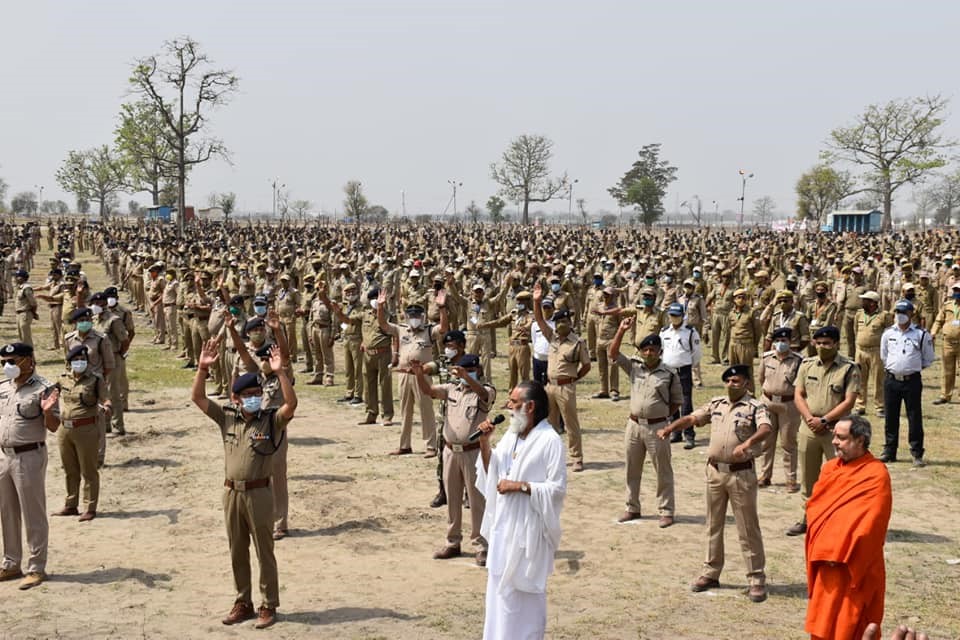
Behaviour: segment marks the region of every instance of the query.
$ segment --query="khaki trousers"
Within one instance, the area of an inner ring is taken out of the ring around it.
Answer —
[[[583,462],[583,457],[581,428],[578,417],[576,399],[576,383],[567,384],[562,386],[548,383],[546,389],[549,405],[548,421],[556,430],[560,424],[560,418],[562,418],[564,427],[568,435],[568,457],[571,462]]]
[[[855,357],[856,349],[855,343],[857,334],[856,309],[853,310],[845,309],[842,320],[842,336],[846,341],[847,356],[852,359]]]
[[[751,342],[741,342],[731,341],[729,347],[728,359],[730,365],[743,364],[749,366],[750,371],[748,387],[752,394],[754,390],[754,364],[753,362],[756,357],[756,345]]]
[[[958,358],[960,354],[960,340],[952,340],[944,338],[943,344],[941,352],[942,356],[942,364],[943,368],[941,386],[941,398],[949,400],[952,396],[955,386]],[[878,396],[878,402],[883,402],[882,385],[882,380],[878,382],[881,392]]]
[[[783,402],[771,402],[765,396],[761,396],[763,404],[767,407],[771,423],[771,432],[762,445],[762,470],[760,474],[760,478],[767,481],[772,480],[777,441],[779,437],[783,450],[783,460],[786,483],[797,483],[797,459],[798,433],[801,417],[793,401]]]
[[[288,516],[289,504],[287,470],[288,440],[287,434],[285,432],[280,445],[272,456],[273,472],[271,479],[271,486],[274,503],[274,531],[286,531],[288,527]]]
[[[379,400],[379,414],[385,420],[392,419],[394,415],[394,405],[390,364],[392,358],[390,350],[385,350],[376,354],[363,353],[363,361],[366,399],[365,397],[367,416],[377,417],[378,413],[378,398]]]
[[[466,348],[467,353],[475,354],[480,356],[481,366],[483,370],[484,379],[488,381],[492,379],[491,371],[493,351],[493,343],[490,337],[490,330],[482,330],[475,332],[468,331],[466,334],[467,341]]]
[[[509,388],[512,389],[521,381],[529,381],[531,378],[531,372],[532,358],[529,344],[510,345],[509,352]]]
[[[122,402],[122,407],[123,411],[129,411],[129,380],[127,372],[127,366],[126,359],[117,354],[116,357],[116,367],[118,374],[120,395]],[[120,424],[122,425],[122,420]]]
[[[856,364],[860,367],[861,383],[861,389],[856,402],[856,410],[865,410],[872,392],[875,408],[882,411],[884,404],[883,388],[884,374],[884,368],[880,356],[880,347],[868,348],[858,347],[855,360]]]
[[[431,397],[422,393],[413,374],[400,373],[398,382],[400,399],[401,424],[400,449],[412,448],[412,428],[414,412],[414,408],[418,407],[422,430],[421,434],[425,444],[425,448],[429,450],[437,450],[437,425]],[[450,453],[448,449],[444,454]]]
[[[799,457],[802,476],[802,499],[805,507],[806,500],[810,497],[814,485],[818,478],[824,461],[833,459],[836,455],[832,442],[832,432],[826,431],[818,435],[813,433],[804,422],[799,429],[798,442]],[[804,510],[803,522],[806,522],[806,515]]]
[[[25,573],[45,572],[48,544],[48,525],[46,504],[45,481],[48,453],[45,446],[34,450],[8,456],[0,454],[0,522],[2,526],[3,556],[2,569],[22,567],[22,525],[26,531],[28,553],[27,564],[23,569]]]
[[[62,427],[59,431],[59,450],[65,475],[66,492],[65,507],[79,508],[79,494],[81,477],[83,481],[83,498],[86,511],[96,512],[99,498],[100,480],[97,465],[99,436],[97,424],[91,424],[73,428]]]
[[[733,472],[721,472],[708,463],[706,469],[706,486],[708,549],[703,573],[704,577],[718,580],[724,565],[724,540],[723,535],[728,502],[733,513],[750,585],[765,584],[765,556],[757,508],[757,477],[754,468]]]
[[[179,333],[178,310],[175,304],[164,306],[164,323],[167,333],[167,344],[173,349],[179,348]]]
[[[61,342],[63,334],[62,327],[63,322],[62,313],[62,305],[58,305],[50,307],[50,312],[51,330],[53,341],[53,348],[58,350],[61,346]]]
[[[711,353],[713,360],[717,363],[721,362],[722,356],[728,355],[730,340],[730,326],[728,314],[729,310],[721,312],[716,310],[712,315],[711,324]]]
[[[588,312],[587,315],[587,342],[588,350],[592,359],[596,358],[598,353],[598,328],[599,320],[597,316]]]
[[[344,339],[343,347],[344,349],[344,360],[346,380],[346,397],[363,398],[363,360],[361,356],[360,345],[360,339]]]
[[[183,335],[184,350],[187,356],[188,363],[196,363],[197,359],[195,353],[192,335],[192,318],[188,318],[185,314],[180,313],[178,309],[178,319],[180,323],[181,334]]]
[[[150,313],[154,328],[155,334],[155,342],[158,344],[164,344],[166,340],[166,328],[163,304],[158,302],[155,307],[151,302]]]
[[[18,311],[16,315],[17,317],[17,322],[18,338],[20,342],[33,346],[32,333],[32,315],[30,311]]]
[[[600,382],[600,393],[607,393],[613,391],[619,393],[619,373],[620,367],[614,362],[609,360],[608,351],[610,341],[604,340],[598,340],[596,350],[597,366],[599,370]]]
[[[124,384],[126,375],[126,368],[125,361],[118,352],[114,354],[115,362],[124,364],[113,367],[107,378],[108,388],[108,393],[112,407],[112,414],[110,420],[110,426],[115,427],[120,431],[124,430],[124,395],[122,391]]]
[[[242,492],[224,488],[223,504],[227,535],[230,551],[237,602],[252,603],[252,583],[249,548],[252,537],[260,569],[259,584],[263,607],[274,608],[279,607],[279,584],[272,532],[274,509],[272,489],[267,487]]]
[[[313,368],[316,380],[320,376],[324,376],[326,382],[333,383],[335,364],[333,345],[333,331],[331,327],[315,327],[312,330],[310,343],[313,354]]]
[[[674,475],[671,462],[672,456],[669,440],[662,440],[656,435],[657,427],[663,427],[667,422],[653,426],[639,424],[633,420],[627,419],[625,435],[626,469],[626,510],[631,513],[641,513],[639,494],[645,459],[648,453],[657,478],[657,506],[659,516],[673,516],[675,511]]]
[[[310,337],[310,329],[307,322],[304,321],[300,323],[299,330],[299,340],[305,355],[306,372],[314,372],[314,355]]]
[[[480,452],[478,448],[471,451],[455,452],[446,446],[443,452],[443,479],[447,495],[447,511],[448,517],[447,544],[451,546],[460,545],[462,538],[462,508],[464,489],[465,487],[469,498],[471,523],[470,540],[476,551],[486,550],[487,542],[480,533],[485,507],[485,499],[476,486],[476,461]]]
[[[285,332],[288,343],[288,349],[291,361],[296,363],[299,353],[298,336],[296,328],[296,316],[281,316],[280,320]]]
[[[192,340],[194,356],[198,359],[189,361],[194,364],[199,361],[199,356],[202,352],[203,345],[210,337],[207,318],[201,319],[195,316],[190,321],[190,340]]]

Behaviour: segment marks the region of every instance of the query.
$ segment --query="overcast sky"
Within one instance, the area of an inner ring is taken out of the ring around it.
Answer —
[[[578,179],[573,198],[585,198],[588,210],[617,209],[607,190],[629,167],[643,144],[662,142],[662,155],[680,169],[666,201],[668,211],[697,193],[708,211],[737,208],[741,167],[756,174],[747,186],[748,211],[754,198],[769,194],[783,213],[794,211],[796,177],[815,163],[831,128],[850,122],[867,104],[940,92],[954,99],[945,132],[960,139],[955,64],[960,57],[960,6],[950,2],[829,1],[787,2],[580,2],[359,0],[227,2],[167,0],[163,3],[10,1],[4,3],[0,71],[0,175],[11,185],[8,194],[44,185],[44,199],[76,200],[58,187],[53,175],[69,151],[112,142],[120,104],[127,100],[129,70],[135,58],[160,52],[163,41],[186,34],[198,41],[218,65],[235,70],[241,81],[239,95],[213,116],[213,132],[230,146],[233,165],[213,160],[192,173],[187,203],[205,206],[209,192],[235,191],[239,211],[270,211],[273,177],[287,185],[292,199],[307,199],[328,212],[342,208],[344,182],[360,179],[370,200],[396,213],[404,190],[408,213],[440,213],[450,200],[450,179],[464,182],[457,196],[459,210],[474,199],[481,206],[497,189],[488,172],[513,137],[523,133],[543,134],[555,142],[554,171]],[[547,204],[546,210],[566,210],[566,201]]]

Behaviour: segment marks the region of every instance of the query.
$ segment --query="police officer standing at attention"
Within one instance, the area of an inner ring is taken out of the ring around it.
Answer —
[[[758,485],[754,459],[759,453],[763,441],[769,436],[771,428],[767,408],[749,394],[748,387],[752,377],[748,365],[732,365],[721,376],[726,386],[727,397],[716,397],[690,414],[675,421],[656,433],[662,439],[666,439],[671,432],[693,426],[711,425],[706,474],[708,549],[703,572],[691,586],[692,591],[699,592],[718,587],[724,561],[723,532],[728,502],[732,508],[749,581],[748,596],[752,602],[763,602],[767,597],[765,582],[765,556],[757,508]]]
[[[24,344],[33,345],[32,336],[32,321],[39,318],[37,311],[37,302],[32,288],[27,282],[29,275],[27,271],[20,269],[13,274],[17,286],[15,296],[15,306],[18,336],[19,340]]]
[[[543,314],[542,303],[543,293],[541,285],[537,284],[533,288],[534,317],[543,335],[549,341],[548,366],[548,384],[546,388],[549,410],[549,421],[551,425],[559,425],[561,417],[569,439],[569,458],[572,463],[572,471],[580,473],[583,469],[583,457],[581,429],[577,412],[576,395],[576,382],[587,374],[591,367],[589,353],[586,342],[572,331],[572,317],[570,312],[566,310],[555,312],[553,317],[554,327],[548,325]]]
[[[901,403],[905,404],[908,423],[908,439],[914,467],[924,467],[924,438],[921,399],[922,388],[921,371],[931,365],[935,357],[933,339],[929,333],[911,323],[911,316],[915,310],[910,300],[901,300],[895,304],[895,324],[884,331],[881,340],[881,356],[886,374],[884,385],[885,431],[884,449],[878,459],[884,462],[896,462],[899,436],[899,423]]]
[[[693,412],[693,368],[699,365],[702,355],[701,341],[698,332],[684,323],[684,309],[682,304],[674,302],[668,306],[667,313],[669,324],[659,331],[663,351],[662,355],[664,364],[677,372],[683,395],[683,401],[679,414],[670,413],[672,418],[678,418]],[[675,443],[685,439],[684,449],[691,449],[696,446],[694,429],[690,427],[682,433],[677,432],[671,435],[671,442]]]
[[[771,486],[778,436],[782,444],[787,493],[795,493],[799,491],[797,479],[797,436],[800,424],[800,416],[794,400],[796,379],[803,356],[790,347],[794,341],[791,328],[786,326],[773,329],[772,334],[772,348],[761,356],[759,382],[762,393],[760,400],[767,408],[772,430],[770,436],[764,441],[762,449],[763,457],[759,487]]]
[[[931,338],[935,338],[942,334],[943,338],[941,350],[942,360],[942,375],[941,392],[939,398],[933,402],[934,405],[945,404],[950,402],[954,390],[956,377],[958,357],[960,353],[960,281],[951,283],[951,298],[942,302],[931,331]]]
[[[69,320],[75,324],[76,329],[66,334],[63,341],[65,354],[78,345],[82,344],[88,347],[88,367],[92,372],[100,375],[104,380],[108,380],[111,373],[115,366],[114,350],[109,338],[93,328],[93,314],[91,308],[82,307],[75,310]],[[105,460],[106,440],[106,425],[109,418],[99,414],[98,419],[99,442],[98,461],[99,466],[103,466]]]
[[[835,449],[832,444],[832,429],[837,420],[849,414],[854,406],[861,387],[860,370],[852,360],[839,354],[840,330],[833,325],[817,329],[812,338],[818,355],[804,359],[797,373],[794,400],[803,422],[799,430],[798,443],[800,465],[802,472],[802,498],[805,505],[819,476],[822,463],[835,457]],[[787,530],[787,536],[800,536],[807,530],[805,506],[803,518]]]
[[[298,400],[283,363],[279,347],[271,348],[269,364],[279,381],[284,403],[277,409],[261,408],[263,390],[258,372],[243,374],[232,385],[232,404],[221,405],[208,399],[205,393],[205,380],[211,366],[220,355],[217,339],[207,340],[203,346],[192,388],[192,402],[219,426],[225,449],[225,474],[223,502],[236,594],[234,606],[222,622],[229,626],[257,616],[256,628],[266,628],[275,623],[279,597],[279,584],[272,532],[274,516],[274,502],[270,484],[273,471],[273,456],[285,434],[287,424],[293,418]],[[255,614],[253,607],[249,547],[251,537],[255,546],[260,567],[260,586],[263,603]]]
[[[100,478],[97,466],[99,439],[97,424],[100,404],[108,410],[111,406],[105,380],[88,367],[88,346],[79,344],[68,351],[66,358],[70,371],[62,374],[59,378],[62,427],[59,439],[59,449],[65,476],[66,495],[64,508],[51,514],[55,516],[80,516],[79,521],[84,522],[96,518],[100,486]],[[81,516],[78,509],[80,496],[80,483],[82,477],[85,509]]]
[[[619,352],[623,337],[631,328],[636,320],[628,317],[622,320],[609,347],[609,358],[625,371],[631,381],[630,412],[625,434],[627,499],[625,512],[617,520],[622,523],[641,518],[639,492],[645,458],[648,453],[657,476],[657,494],[659,526],[663,528],[673,525],[675,509],[674,479],[669,443],[657,437],[656,428],[670,422],[670,418],[679,408],[684,399],[679,376],[668,368],[661,358],[663,340],[655,334],[648,335],[640,342],[640,359],[631,359]]]
[[[466,354],[459,359],[459,364],[449,366],[455,382],[431,386],[419,360],[409,364],[422,393],[426,396],[447,401],[446,416],[442,427],[445,446],[443,457],[443,481],[447,490],[448,522],[446,545],[433,555],[434,559],[447,559],[460,556],[462,535],[462,508],[464,488],[469,496],[471,523],[470,539],[475,549],[476,562],[480,567],[486,564],[487,542],[480,533],[485,507],[484,497],[476,487],[476,465],[480,447],[480,442],[470,442],[468,438],[486,418],[495,401],[496,391],[494,386],[480,382],[481,362],[476,354]]]
[[[22,542],[21,521],[26,531],[28,553],[26,573],[19,585],[21,591],[41,584],[45,580],[48,540],[45,481],[47,463],[46,432],[56,432],[60,423],[59,392],[37,374],[33,346],[18,341],[3,347],[0,352],[5,378],[0,384],[0,463],[0,522],[2,526],[3,560],[0,569],[0,582],[21,578]]]

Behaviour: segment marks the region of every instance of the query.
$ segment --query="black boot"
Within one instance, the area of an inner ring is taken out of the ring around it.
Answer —
[[[434,508],[438,508],[447,504],[447,498],[443,484],[440,481],[439,485],[439,489],[438,493],[430,503],[430,507]]]

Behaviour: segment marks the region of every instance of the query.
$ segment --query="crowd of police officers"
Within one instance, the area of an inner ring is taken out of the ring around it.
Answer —
[[[944,365],[938,404],[951,402],[960,347],[960,264],[952,257],[960,242],[956,229],[863,236],[773,231],[600,229],[477,225],[193,223],[183,238],[159,222],[112,221],[102,224],[52,220],[0,228],[0,308],[12,299],[18,334],[7,338],[18,354],[44,348],[64,352],[64,370],[47,372],[50,381],[60,380],[61,455],[67,474],[67,504],[57,515],[79,514],[79,480],[84,480],[84,520],[95,518],[106,432],[125,433],[128,386],[125,364],[139,324],[150,328],[151,339],[195,370],[207,347],[206,389],[226,401],[239,374],[237,349],[270,355],[247,334],[265,332],[268,345],[282,332],[285,362],[301,363],[306,385],[343,386],[340,403],[365,407],[364,424],[393,425],[395,384],[401,399],[401,438],[394,455],[413,454],[411,431],[414,414],[420,418],[425,457],[440,456],[439,478],[456,477],[457,500],[450,500],[448,544],[435,558],[459,556],[460,504],[483,499],[466,490],[478,447],[466,437],[486,418],[496,392],[536,376],[548,389],[553,427],[568,434],[572,471],[584,470],[583,442],[577,415],[577,382],[593,374],[600,385],[592,400],[621,401],[620,369],[630,380],[626,437],[627,497],[622,523],[641,517],[638,490],[646,453],[655,462],[659,526],[673,525],[673,479],[666,433],[694,448],[694,426],[710,423],[750,447],[721,447],[711,434],[708,456],[716,474],[751,473],[755,489],[771,484],[778,439],[784,454],[785,491],[809,494],[823,458],[831,458],[830,426],[849,412],[886,414],[883,460],[896,461],[900,403],[906,403],[913,464],[924,465],[919,373],[931,363],[935,344]],[[722,380],[750,395],[730,394],[724,406],[694,409],[692,389],[703,385],[701,358],[725,367]],[[0,431],[4,452],[17,457],[16,424],[7,410]],[[719,575],[714,529],[708,566],[694,590],[711,587]],[[94,291],[83,269],[100,260],[111,285]],[[743,542],[760,532],[742,509],[735,515]],[[49,345],[35,345],[31,326],[42,318],[50,323]],[[749,561],[751,586],[763,586],[762,551]],[[5,562],[0,580],[20,575],[18,558]],[[507,380],[494,380],[492,360],[506,359]],[[52,255],[48,266],[35,263],[43,239]],[[436,427],[433,398],[448,404]],[[434,507],[449,502],[442,483]],[[486,555],[474,521],[473,543]],[[11,478],[0,471],[0,497]],[[441,374],[443,386],[433,387],[429,375]],[[788,533],[803,534],[803,518]],[[43,380],[39,390],[49,398],[50,384]]]

